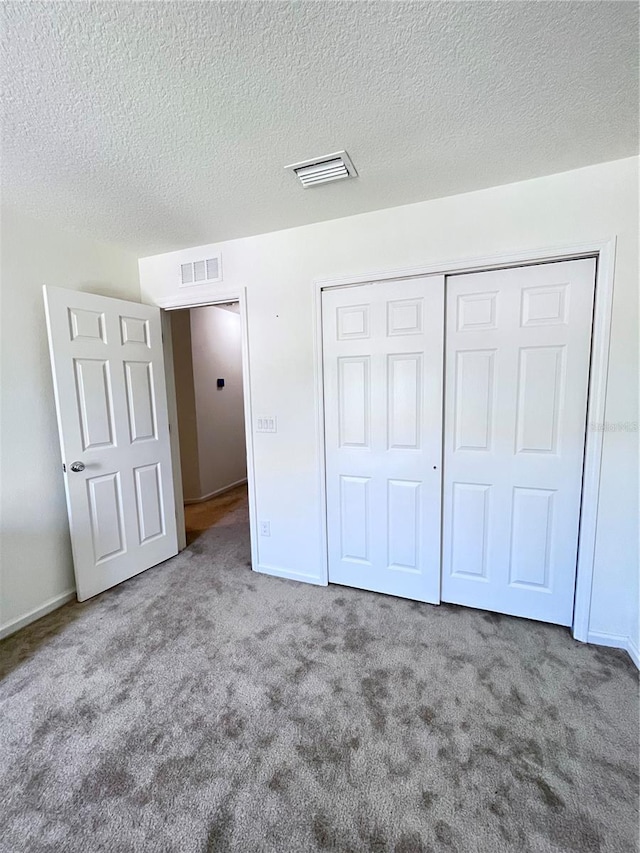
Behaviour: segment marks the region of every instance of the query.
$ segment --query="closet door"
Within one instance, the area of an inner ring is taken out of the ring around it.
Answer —
[[[439,602],[440,560],[444,282],[442,275],[397,282],[385,282],[325,291],[322,300],[324,371],[329,581],[422,601]]]
[[[446,289],[446,342],[442,600],[563,625],[572,624],[581,497],[595,272],[595,260],[588,259],[448,277]]]

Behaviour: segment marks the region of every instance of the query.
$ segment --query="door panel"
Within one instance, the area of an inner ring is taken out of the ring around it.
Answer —
[[[457,482],[452,486],[451,518],[452,534],[451,575],[458,577],[470,577],[475,580],[487,581],[487,530],[491,493],[491,486],[482,484]]]
[[[389,480],[387,501],[388,515],[388,549],[387,562],[389,567],[398,570],[420,572],[419,562],[420,524],[420,482],[397,480]]]
[[[494,372],[495,350],[490,350],[456,352],[454,416],[455,446],[457,450],[489,450],[492,434],[493,401],[494,391]]]
[[[422,403],[422,353],[387,355],[387,380],[388,398],[387,405],[388,427],[388,449],[407,449],[420,450],[421,430],[420,418]]]
[[[447,277],[442,599],[447,601],[565,625],[572,623],[581,494],[595,272],[595,260],[590,259]]]
[[[125,552],[126,546],[124,535],[124,527],[121,484],[119,472],[106,474],[98,477],[92,477],[87,480],[91,518],[91,523],[95,562],[97,564]]]
[[[178,553],[170,453],[167,408],[159,309],[149,306],[46,286],[44,293],[62,453],[78,599],[85,599]],[[80,462],[84,470],[73,471],[70,464]]]
[[[340,499],[341,509],[340,518],[341,560],[370,564],[369,485],[371,479],[366,477],[340,476]]]
[[[434,603],[439,602],[440,549],[443,333],[444,321],[444,281],[442,275],[391,283],[377,283],[323,292],[323,331],[326,431],[327,505],[330,581]]]
[[[74,359],[76,393],[81,421],[82,445],[84,450],[113,446],[114,432],[110,374],[108,362],[98,359]]]
[[[557,453],[558,449],[557,445],[559,418],[559,409],[565,372],[564,346],[552,347],[530,347],[520,349],[517,389],[516,438],[516,453]]]
[[[124,361],[128,409],[129,432],[131,443],[147,440],[156,439],[156,425],[154,392],[152,366],[151,362]]]
[[[164,534],[165,530],[161,474],[159,463],[148,464],[134,469],[138,523],[139,527],[139,544],[144,544]]]
[[[371,406],[370,395],[370,372],[369,357],[349,357],[338,359],[339,415],[339,443],[341,447],[368,447],[369,443]]]
[[[549,582],[549,564],[553,517],[555,490],[537,489],[514,487],[512,497],[511,513],[510,584],[522,587],[534,587],[550,591]]]

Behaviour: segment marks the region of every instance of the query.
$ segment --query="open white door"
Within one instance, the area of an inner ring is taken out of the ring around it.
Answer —
[[[175,555],[178,551],[160,315],[159,308],[55,287],[44,287],[44,295],[78,599],[86,599]]]

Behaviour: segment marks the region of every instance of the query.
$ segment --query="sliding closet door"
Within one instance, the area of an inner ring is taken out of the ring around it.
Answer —
[[[442,275],[397,282],[385,282],[324,291],[322,304],[326,430],[326,471],[329,565],[329,581],[422,601],[439,602],[440,560],[444,282]]]
[[[585,435],[595,268],[593,258],[449,277],[446,288],[446,342],[442,600],[564,625],[572,624]]]

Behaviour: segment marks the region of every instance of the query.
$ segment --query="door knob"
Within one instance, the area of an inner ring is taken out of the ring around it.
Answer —
[[[71,463],[70,468],[71,471],[76,473],[81,472],[85,469],[85,465],[83,462],[79,461],[74,461],[76,462]]]

